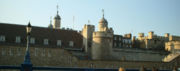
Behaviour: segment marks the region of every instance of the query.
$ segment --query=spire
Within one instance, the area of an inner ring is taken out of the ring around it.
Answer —
[[[52,24],[52,15],[50,18],[50,24]]]
[[[88,24],[90,24],[90,20],[88,20]]]
[[[104,9],[102,9],[103,17],[104,19]]]
[[[107,21],[104,17],[104,9],[102,9],[102,12],[103,16],[100,20],[99,23],[107,23]]]
[[[57,16],[59,12],[58,9],[58,3],[57,5]]]
[[[58,7],[59,8],[58,4],[57,3],[57,16],[56,14],[55,19],[61,19],[59,15]]]
[[[48,28],[52,28],[51,29],[53,28],[52,21],[52,15],[50,18],[50,25],[49,23]]]
[[[73,18],[73,29],[74,29],[75,17],[74,15]]]

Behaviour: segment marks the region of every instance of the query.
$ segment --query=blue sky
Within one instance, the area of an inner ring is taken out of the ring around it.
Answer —
[[[75,27],[73,28],[77,30],[82,30],[84,24],[88,24],[88,20],[90,20],[90,24],[95,25],[97,31],[97,29],[98,23],[102,16],[102,9],[106,10],[105,11],[105,17],[108,21],[109,23],[109,27],[113,27],[115,35],[116,34],[118,34],[123,35],[127,33],[132,33],[134,37],[138,35],[138,33],[142,32],[146,34],[146,36],[149,31],[153,31],[158,35],[164,35],[164,33],[169,33],[173,35],[180,35],[180,0],[0,0],[0,22],[6,23],[19,24],[27,25],[28,22],[31,21],[31,24],[35,26],[47,27],[49,25],[51,15],[53,18],[56,14],[57,9],[56,8],[57,3],[59,6],[59,13],[62,19],[62,27],[71,28]],[[73,25],[73,22],[73,16],[75,16],[75,21]]]

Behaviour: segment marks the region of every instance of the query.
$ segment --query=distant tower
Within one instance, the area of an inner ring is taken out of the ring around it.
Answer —
[[[90,52],[92,44],[92,39],[93,33],[95,30],[95,29],[94,25],[90,25],[90,21],[88,19],[88,24],[86,25],[85,23],[83,30],[82,31],[83,41],[83,45],[86,53],[90,54]]]
[[[165,37],[168,38],[169,38],[169,33],[165,33]]]
[[[112,28],[108,28],[108,23],[106,19],[104,17],[104,10],[102,10],[103,12],[103,16],[101,20],[100,18],[98,30],[99,31],[93,32],[93,41],[91,53],[92,59],[97,60],[103,60],[101,59],[105,60],[104,59],[106,60],[111,59],[111,55],[113,44],[112,46],[113,42],[113,30]]]
[[[55,29],[60,29],[61,25],[61,18],[58,13],[59,13],[58,8],[58,4],[57,7],[57,14],[54,18],[54,22],[53,27]]]
[[[152,31],[148,32],[148,39],[153,39],[154,33],[155,32]]]
[[[51,29],[53,28],[52,22],[51,18],[52,20],[52,16],[50,19],[50,25],[49,23],[48,28],[52,28]]]

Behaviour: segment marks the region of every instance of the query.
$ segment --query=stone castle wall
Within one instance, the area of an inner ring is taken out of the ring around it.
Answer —
[[[114,60],[81,60],[74,56],[69,52],[63,49],[59,48],[51,48],[35,47],[31,47],[30,50],[31,55],[31,59],[33,66],[41,66],[58,67],[72,67],[89,68],[116,68],[118,69],[119,67],[130,68],[138,68],[138,69],[142,66],[147,67],[145,68],[150,68],[155,67],[159,69],[171,69],[175,66],[176,66],[180,67],[180,57],[178,57],[169,62],[151,61],[132,61]],[[23,61],[24,61],[25,47],[21,47],[7,46],[0,46],[0,65],[13,65],[20,66]]]
[[[113,49],[113,53],[112,54],[113,58],[116,58],[117,60],[132,61],[162,61],[164,57],[168,55],[168,53],[166,52],[161,52],[149,50],[145,50],[135,49],[130,48],[128,49],[123,48],[125,49],[121,48],[123,49]]]
[[[35,47],[31,47],[30,50],[32,64],[35,66],[59,66],[64,67],[68,66],[68,67],[72,65],[77,62],[77,58],[73,56],[65,50],[60,48],[51,48]],[[0,57],[0,65],[19,65],[24,62],[25,47],[20,47],[4,46],[0,46],[0,52],[1,50]]]
[[[164,48],[168,51],[170,51],[174,53],[175,52],[180,52],[180,41],[169,41],[171,42],[166,42],[165,45],[166,47]]]

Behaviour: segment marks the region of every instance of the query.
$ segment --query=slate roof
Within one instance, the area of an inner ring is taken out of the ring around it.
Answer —
[[[67,30],[57,29],[53,29],[42,27],[32,26],[31,38],[32,37],[36,38],[35,39],[35,44],[33,45],[44,45],[43,43],[44,39],[48,39],[49,40],[49,44],[48,46],[58,47],[57,46],[57,40],[61,40],[62,44],[62,47],[69,47],[69,41],[73,41],[74,43],[74,47],[78,48],[82,48],[82,42],[83,38],[81,34],[76,31],[72,30]],[[20,36],[21,37],[21,41],[22,43],[20,44],[26,44],[26,25],[9,24],[7,24],[9,23],[0,23],[0,35],[4,35],[6,38],[6,42],[4,43],[13,43],[11,44],[15,43],[16,36]]]

